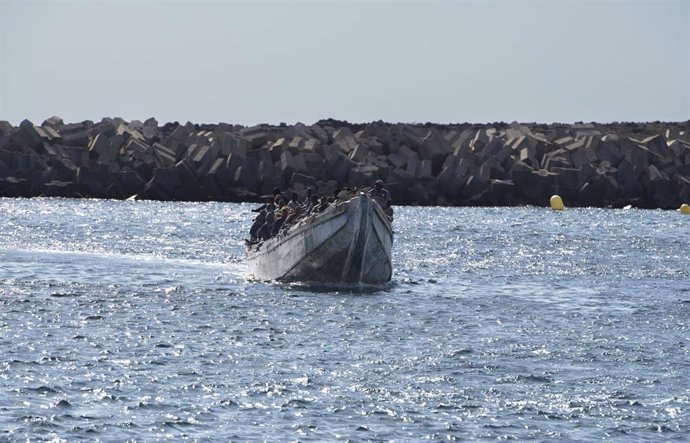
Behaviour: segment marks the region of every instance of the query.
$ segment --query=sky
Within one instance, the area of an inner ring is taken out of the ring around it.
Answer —
[[[154,117],[160,122],[228,123],[250,125],[265,123],[311,124],[325,117],[360,122],[377,121],[414,123],[509,122],[541,122],[684,121],[690,119],[690,0],[626,1],[562,0],[414,1],[122,1],[66,1],[0,0],[0,118],[16,125],[26,118],[37,124],[56,114],[67,122],[116,117],[141,120]]]

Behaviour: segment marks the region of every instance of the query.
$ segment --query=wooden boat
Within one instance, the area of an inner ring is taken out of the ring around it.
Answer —
[[[257,245],[247,247],[247,259],[250,271],[257,279],[270,280],[316,282],[347,284],[378,284],[390,281],[392,274],[391,252],[393,237],[391,224],[378,203],[366,194],[362,193],[347,200],[332,204],[322,212],[314,216],[309,216],[280,234]]]

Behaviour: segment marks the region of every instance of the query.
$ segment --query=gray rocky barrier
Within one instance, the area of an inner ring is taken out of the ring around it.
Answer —
[[[124,199],[133,196],[143,199],[201,201],[256,201],[276,187],[304,194],[308,186],[320,194],[331,194],[339,187],[369,185],[379,178],[385,182],[396,204],[441,205],[547,205],[552,194],[560,194],[567,206],[674,208],[690,201],[690,121],[681,123],[541,124],[393,124],[381,122],[358,124],[326,119],[312,125],[260,125],[249,127],[227,124],[160,124],[154,119],[129,122],[119,118],[105,118],[98,122],[66,123],[54,116],[38,125],[26,120],[17,127],[0,120],[0,197],[55,196]]]

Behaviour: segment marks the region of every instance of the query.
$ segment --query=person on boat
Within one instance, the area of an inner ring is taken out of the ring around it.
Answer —
[[[273,189],[273,202],[275,206],[280,208],[282,205],[287,203],[287,199],[280,189],[280,188],[277,187]]]
[[[383,181],[378,179],[375,183],[375,187],[369,191],[369,196],[373,198],[381,207],[384,211],[391,221],[393,216],[392,201],[389,191],[383,187]]]
[[[314,195],[311,195],[310,200],[304,212],[307,215],[315,213],[319,203],[318,196]]]
[[[257,238],[261,241],[268,240],[271,236],[271,232],[273,227],[274,221],[274,211],[269,211],[271,212],[267,212],[264,224],[259,229],[257,233]]]
[[[261,227],[265,222],[266,216],[266,210],[264,209],[257,215],[250,229],[250,242],[256,242],[258,239],[258,232]]]
[[[288,206],[289,206],[291,202],[295,207],[300,206],[302,206],[302,204],[297,193],[296,192],[292,192],[291,196],[291,200],[288,202]]]
[[[318,205],[316,208],[316,212],[321,212],[325,210],[329,205],[329,201],[327,196],[322,196]]]
[[[283,229],[285,229],[295,221],[297,217],[301,214],[301,206],[292,201],[288,203],[287,208],[288,209],[287,216],[283,224]]]
[[[288,210],[286,206],[281,211],[276,212],[275,220],[271,229],[271,235],[272,237],[278,234],[286,219]]]

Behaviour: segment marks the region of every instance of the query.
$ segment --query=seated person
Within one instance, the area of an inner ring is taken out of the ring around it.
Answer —
[[[265,208],[257,215],[250,229],[250,242],[256,242],[258,238],[258,232],[261,227],[265,222],[266,217],[266,213]]]

